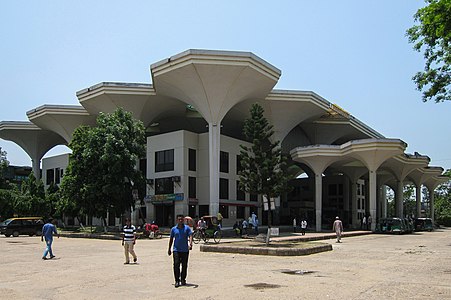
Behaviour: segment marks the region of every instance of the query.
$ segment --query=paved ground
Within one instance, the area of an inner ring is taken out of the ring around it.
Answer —
[[[342,244],[335,244],[333,240],[320,241],[333,244],[334,250],[314,255],[297,257],[276,257],[200,252],[197,244],[190,256],[187,287],[174,288],[171,261],[167,253],[167,239],[155,240],[139,240],[136,249],[139,259],[139,265],[123,265],[123,251],[119,241],[60,238],[55,240],[54,251],[58,259],[43,261],[41,257],[44,246],[37,237],[0,238],[0,299],[237,299],[451,299],[451,228],[403,236],[380,235],[368,235],[344,238]],[[298,271],[296,275],[287,274],[282,271]],[[301,275],[302,271],[313,271]]]

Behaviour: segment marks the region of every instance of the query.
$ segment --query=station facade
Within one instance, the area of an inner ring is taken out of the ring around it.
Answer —
[[[426,186],[429,191],[429,202],[433,219],[433,190],[441,183],[447,180],[441,167],[429,166],[430,159],[426,155],[404,153],[407,145],[402,139],[385,137],[343,109],[310,91],[278,90],[274,88],[281,74],[280,70],[250,52],[188,50],[151,65],[152,84],[103,82],[77,92],[80,105],[43,105],[27,112],[29,121],[0,121],[0,138],[13,141],[23,148],[31,158],[33,170],[39,177],[41,160],[47,151],[57,145],[66,145],[71,141],[74,130],[80,125],[95,125],[96,116],[101,112],[110,113],[120,106],[145,124],[147,137],[147,154],[136,163],[147,179],[146,197],[138,200],[132,216],[138,224],[140,219],[153,220],[164,226],[173,225],[176,215],[181,213],[192,216],[215,215],[219,212],[224,216],[224,225],[229,226],[255,212],[264,225],[268,211],[263,211],[261,195],[251,195],[238,189],[238,179],[240,145],[249,144],[242,135],[243,124],[253,103],[258,103],[265,109],[265,116],[274,127],[274,139],[280,141],[283,152],[291,157],[293,178],[290,182],[292,190],[276,199],[275,210],[271,212],[276,224],[291,224],[293,217],[306,218],[313,229],[319,231],[330,226],[335,216],[340,216],[347,227],[359,228],[363,216],[371,216],[374,220],[387,215],[386,185],[392,188],[396,196],[396,216],[404,217],[403,200],[403,186],[408,183],[416,185],[417,203],[417,217],[421,212],[421,187]],[[68,154],[42,159],[42,177],[45,184],[59,183],[69,160]],[[109,225],[116,225],[120,220],[110,217]]]

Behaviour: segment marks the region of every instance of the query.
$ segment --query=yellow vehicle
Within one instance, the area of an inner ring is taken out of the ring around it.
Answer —
[[[11,218],[4,221],[0,223],[0,234],[3,234],[7,237],[13,236],[16,237],[20,235],[27,235],[31,236],[36,235],[40,236],[42,233],[42,228],[44,224],[44,221],[42,217],[21,217],[19,218]]]

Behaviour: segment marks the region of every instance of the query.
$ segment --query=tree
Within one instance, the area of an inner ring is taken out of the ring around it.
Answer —
[[[76,129],[69,147],[73,150],[61,186],[61,198],[57,205],[59,212],[75,216],[86,214],[92,216],[105,219],[107,212],[119,215],[134,207],[135,201],[132,195],[132,189],[138,189],[143,186],[145,182],[141,172],[135,169],[137,160],[145,154],[145,133],[144,126],[141,121],[133,119],[131,114],[120,108],[111,114],[100,113],[97,119],[97,127],[80,126]]]
[[[272,198],[280,196],[282,192],[288,191],[288,181],[292,178],[288,175],[287,168],[286,157],[283,156],[281,148],[279,147],[280,141],[272,142],[271,139],[274,133],[273,127],[263,115],[264,111],[262,107],[258,104],[253,104],[250,110],[250,118],[246,119],[244,124],[243,133],[248,140],[253,144],[249,147],[240,144],[241,149],[240,152],[242,169],[239,173],[240,183],[240,188],[245,191],[254,194],[262,194],[268,201]],[[268,212],[268,228],[267,243],[269,243],[269,229],[271,226],[271,212]]]
[[[419,52],[424,48],[424,57],[426,61],[424,71],[418,73],[412,78],[416,84],[418,90],[423,90],[423,101],[433,100],[437,103],[447,100],[451,100],[451,90],[450,92],[451,79],[451,0],[425,0],[428,5],[418,10],[414,16],[414,20],[420,23],[408,29],[406,34],[410,43],[414,43],[413,48]]]
[[[406,216],[417,215],[416,208],[416,190],[414,185],[412,184],[408,184],[403,187],[403,205],[404,209],[403,209],[405,217]]]
[[[22,216],[34,216],[49,217],[51,213],[50,205],[45,196],[44,186],[42,181],[40,179],[36,179],[32,172],[28,177],[22,184],[20,193],[17,193],[14,199],[14,210],[15,214]]]
[[[7,159],[7,152],[2,150],[1,146],[0,149],[0,188],[2,188],[2,189],[6,187],[5,173],[6,173],[9,163],[9,162]]]
[[[440,185],[435,191],[434,199],[435,216],[435,220],[440,224],[447,226],[451,226],[451,169],[448,169],[443,175],[450,177],[450,180]]]

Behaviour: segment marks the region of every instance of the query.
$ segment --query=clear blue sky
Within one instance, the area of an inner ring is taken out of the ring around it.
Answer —
[[[451,103],[424,103],[410,78],[425,65],[421,53],[414,52],[405,35],[405,30],[413,25],[413,16],[417,9],[425,5],[423,0],[263,1],[173,1],[3,1],[0,10],[0,120],[27,120],[26,111],[44,104],[79,104],[75,92],[104,81],[151,83],[150,64],[191,48],[206,49],[250,51],[282,70],[282,76],[275,88],[313,91],[342,108],[387,137],[403,139],[408,145],[407,153],[417,152],[430,156],[432,165],[451,168],[451,154],[450,121]],[[11,142],[0,139],[0,144],[12,165],[31,165],[30,159],[23,150]],[[45,156],[67,152],[67,148],[56,147]]]

